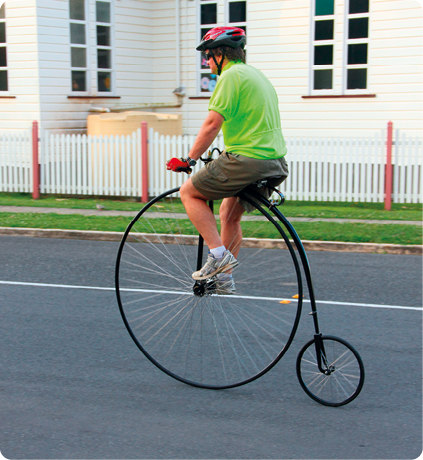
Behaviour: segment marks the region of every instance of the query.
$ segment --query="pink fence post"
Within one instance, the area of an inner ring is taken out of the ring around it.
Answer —
[[[387,152],[385,172],[385,207],[384,205],[385,210],[390,211],[392,202],[393,179],[392,160],[392,153],[393,131],[393,122],[389,120],[388,124],[387,137]]]
[[[32,195],[33,199],[40,199],[40,177],[39,160],[38,141],[39,143],[38,128],[38,122],[33,120],[32,129],[32,158],[33,180],[33,191]]]
[[[141,201],[145,203],[148,202],[148,190],[149,186],[148,179],[149,175],[148,166],[148,124],[144,120],[141,124],[141,168],[142,188],[142,192]]]

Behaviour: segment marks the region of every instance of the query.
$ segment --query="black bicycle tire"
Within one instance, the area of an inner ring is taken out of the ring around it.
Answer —
[[[365,371],[363,362],[359,354],[355,348],[345,340],[335,336],[327,336],[323,335],[321,338],[323,342],[328,341],[332,341],[340,343],[350,350],[356,359],[357,361],[360,372],[359,380],[355,390],[349,397],[342,401],[334,403],[318,397],[309,389],[302,376],[301,367],[301,361],[304,354],[310,346],[315,347],[315,338],[314,338],[305,344],[300,351],[297,357],[296,368],[297,377],[302,388],[308,396],[317,402],[323,405],[333,407],[339,407],[348,404],[358,397],[363,387],[365,378]]]
[[[295,319],[288,339],[285,345],[272,362],[255,375],[242,381],[227,385],[206,385],[187,379],[176,374],[160,364],[142,345],[132,330],[126,316],[124,307],[121,300],[120,289],[119,271],[122,253],[129,234],[133,226],[144,213],[155,203],[162,199],[179,191],[179,186],[166,192],[156,197],[146,204],[134,218],[128,226],[121,240],[117,256],[115,274],[115,287],[119,309],[121,315],[126,328],[133,341],[144,355],[158,368],[163,372],[173,378],[181,382],[195,387],[216,390],[233,388],[250,383],[262,376],[275,366],[286,352],[293,341],[300,320],[302,308],[303,290],[301,272],[300,266],[293,247],[287,236],[281,227],[280,222],[276,220],[264,209],[258,204],[254,202],[247,196],[243,195],[243,198],[255,207],[276,227],[286,243],[295,266],[298,283],[298,301]]]

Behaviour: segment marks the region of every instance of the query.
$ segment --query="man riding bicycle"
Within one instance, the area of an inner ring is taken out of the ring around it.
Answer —
[[[246,38],[244,30],[236,27],[216,27],[207,32],[196,50],[205,52],[212,73],[220,76],[208,106],[209,112],[186,159],[173,158],[167,162],[167,169],[177,172],[183,171],[194,165],[209,147],[222,128],[226,150],[216,159],[208,163],[181,186],[180,195],[188,216],[208,246],[210,251],[205,265],[191,276],[196,280],[204,280],[213,278],[216,282],[216,294],[234,294],[236,289],[231,270],[238,265],[237,258],[242,240],[241,219],[244,212],[251,210],[250,205],[233,196],[252,183],[268,177],[274,178],[272,185],[277,186],[287,178],[288,171],[285,159],[286,147],[281,128],[277,94],[273,86],[261,71],[246,64],[244,49]],[[221,234],[219,235],[215,218],[206,201],[223,199],[220,209]],[[266,193],[265,189],[259,188],[260,193]]]

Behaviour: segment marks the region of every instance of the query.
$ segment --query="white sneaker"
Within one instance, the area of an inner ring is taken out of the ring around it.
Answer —
[[[204,266],[200,270],[193,273],[192,278],[196,280],[204,280],[212,277],[222,272],[235,268],[238,264],[238,262],[229,250],[226,250],[221,258],[216,258],[209,252],[208,258]]]
[[[216,279],[215,284],[215,293],[218,295],[232,295],[236,293],[236,289],[234,280],[231,276],[231,278],[226,280],[222,280]]]

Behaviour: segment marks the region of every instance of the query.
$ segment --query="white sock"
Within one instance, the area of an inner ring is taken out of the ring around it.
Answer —
[[[216,248],[210,249],[211,254],[217,259],[218,259],[222,258],[224,253],[226,250],[225,246],[221,246]]]

